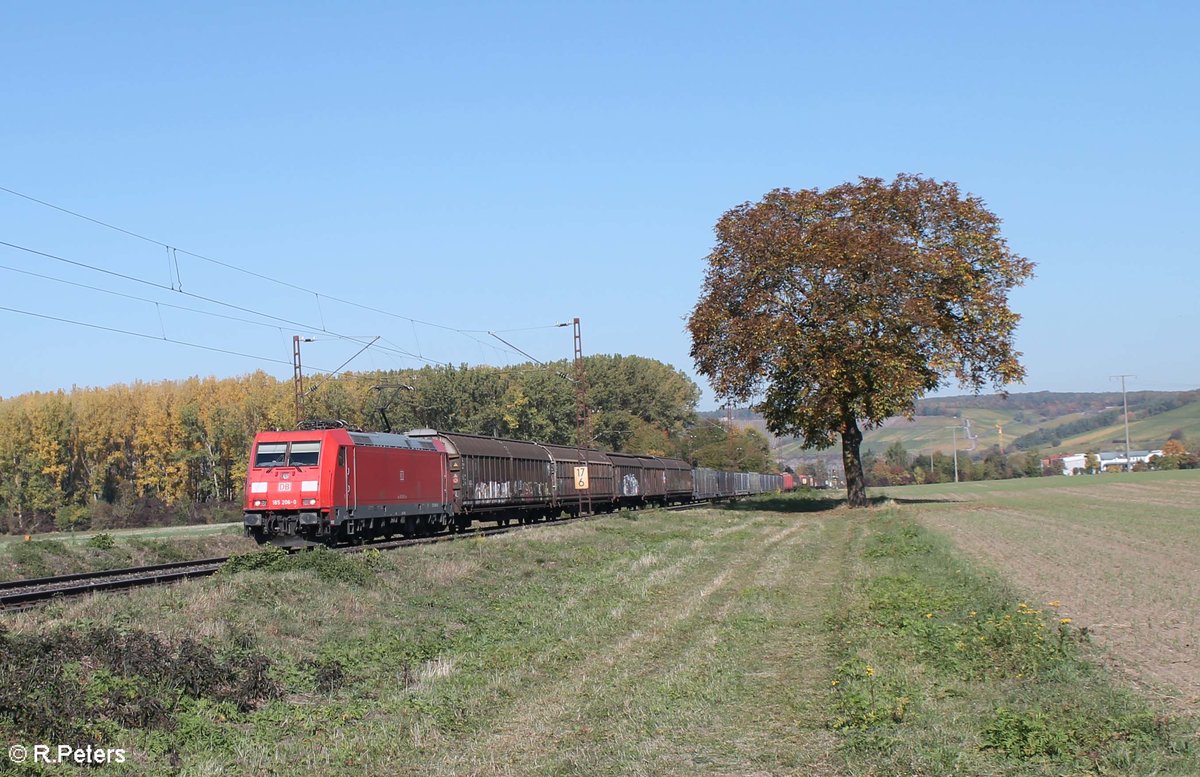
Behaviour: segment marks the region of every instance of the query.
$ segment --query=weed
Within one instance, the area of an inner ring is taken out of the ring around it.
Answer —
[[[126,544],[132,549],[144,552],[148,558],[160,563],[166,563],[186,560],[197,557],[198,553],[203,553],[203,547],[190,547],[191,543],[176,541],[169,541],[138,537],[130,537]]]
[[[1042,757],[1057,758],[1068,754],[1077,734],[1064,725],[1065,720],[1052,718],[1039,709],[1019,713],[1002,707],[997,709],[993,719],[983,732],[983,739],[986,747],[995,748],[1016,759]]]
[[[313,573],[323,582],[332,583],[339,582],[359,586],[366,585],[381,562],[381,554],[376,548],[360,554],[346,554],[319,547],[312,550],[291,554],[284,550],[276,548],[231,557],[222,567],[221,574],[232,574],[250,571],[282,572],[305,571]]]
[[[254,553],[238,554],[229,558],[222,566],[219,574],[234,574],[249,571],[274,569],[278,564],[286,559],[288,555],[286,550],[279,548],[268,548]]]
[[[307,659],[300,666],[312,674],[313,683],[317,691],[324,693],[330,693],[341,687],[347,681],[347,674],[344,665],[337,659],[323,658]]]
[[[34,540],[30,541],[9,543],[7,550],[13,564],[21,570],[22,577],[41,577],[55,574],[61,558],[68,555],[69,551],[63,542],[55,540]]]
[[[116,543],[114,537],[110,534],[104,532],[95,534],[86,541],[86,546],[93,549],[102,550],[109,550],[115,547]]]
[[[0,727],[36,740],[93,743],[112,741],[113,727],[169,731],[176,725],[175,711],[182,698],[205,699],[246,711],[280,695],[282,691],[267,674],[272,662],[245,638],[220,652],[188,639],[175,646],[148,632],[97,626],[58,627],[44,634],[22,635],[0,630]]]

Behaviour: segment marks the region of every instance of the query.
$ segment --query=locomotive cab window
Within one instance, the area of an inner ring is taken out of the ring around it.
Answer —
[[[315,466],[319,463],[320,441],[312,442],[274,443],[261,443],[257,446],[254,463],[255,468],[265,468],[285,466],[298,467]]]
[[[292,442],[289,457],[289,465],[294,467],[307,466],[313,466],[317,465],[319,460],[320,442]]]
[[[257,447],[255,456],[254,465],[257,468],[262,468],[279,466],[283,466],[285,462],[287,445],[286,443],[260,443]]]

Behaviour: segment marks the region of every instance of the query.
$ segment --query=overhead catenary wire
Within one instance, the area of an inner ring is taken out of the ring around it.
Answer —
[[[307,331],[320,331],[340,339],[361,343],[363,338],[355,338],[326,329],[315,327],[310,324],[265,313],[245,307],[206,296],[167,287],[162,284],[60,256],[1,240],[0,245],[39,256],[126,280],[161,290],[170,291],[213,304],[268,319]],[[393,351],[412,358],[431,363],[439,363],[394,346]]]
[[[178,261],[179,253],[253,277],[316,296],[319,305],[320,297],[402,320],[467,336],[479,343],[494,348],[483,341],[469,336],[473,334],[486,334],[489,330],[466,329],[418,319],[360,302],[345,299],[248,269],[208,256],[177,247],[162,241],[6,187],[0,185],[0,190],[9,194],[164,248],[174,258],[176,278],[179,278]],[[496,331],[522,331],[560,326],[558,324]],[[180,278],[178,291],[182,291],[182,283]]]
[[[171,309],[257,326],[278,329],[278,324],[244,318],[161,301],[74,281],[0,264],[0,269],[62,284],[85,289],[126,299],[143,302]],[[322,331],[314,328],[303,331],[315,333]]]
[[[321,331],[345,339],[361,341],[329,330],[325,327],[322,313],[322,323],[319,327],[266,313],[206,296],[183,290],[181,283],[176,287],[175,282],[168,286],[152,281],[43,251],[1,240],[0,245],[67,264],[158,289],[184,295],[201,301],[255,315],[307,331]],[[401,354],[418,360],[433,364],[444,365],[444,363],[400,348],[393,343],[394,349]],[[480,344],[495,348],[466,332],[462,332],[466,337]]]
[[[486,333],[503,343],[540,365],[545,366],[545,363],[506,340],[493,331],[490,331]]]
[[[376,336],[362,348],[327,375],[321,382],[304,392],[304,396],[314,393],[319,388],[325,384],[331,378],[335,376],[352,361],[377,342],[381,338]]]
[[[493,337],[508,345],[540,366],[547,367],[550,366],[501,337],[495,331],[489,331],[488,334]],[[577,380],[561,372],[556,372],[557,375],[574,384]],[[566,326],[566,324],[556,324],[549,327],[537,327],[540,328],[556,328]]]
[[[230,355],[291,366],[291,362],[202,344],[128,330],[29,311],[4,306],[0,306],[0,310],[47,320],[151,340],[165,342]],[[324,373],[330,373],[328,369],[310,366],[309,369]]]

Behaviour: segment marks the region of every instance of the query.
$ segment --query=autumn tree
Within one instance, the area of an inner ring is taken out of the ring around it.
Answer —
[[[693,339],[692,356],[719,396],[743,402],[754,398],[772,433],[801,436],[809,448],[828,447],[840,436],[850,506],[867,505],[860,448],[864,432],[897,415],[913,416],[917,398],[952,380],[978,393],[989,383],[999,390],[1025,375],[1012,341],[1019,318],[1008,306],[1008,292],[1032,276],[1032,263],[1010,251],[1000,232],[1000,221],[977,197],[961,194],[955,184],[903,173],[890,183],[872,177],[824,190],[774,190],[757,203],[745,203],[725,213],[715,227],[717,242],[709,257],[703,292],[687,323]]]

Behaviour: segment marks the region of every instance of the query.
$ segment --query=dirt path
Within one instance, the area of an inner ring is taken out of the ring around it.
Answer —
[[[827,692],[829,651],[822,621],[842,567],[844,521],[820,522],[803,517],[748,515],[735,529],[750,535],[742,541],[693,542],[684,554],[672,559],[649,554],[635,562],[627,580],[630,593],[651,585],[648,605],[631,601],[612,611],[621,622],[609,639],[593,644],[566,673],[529,685],[527,693],[499,710],[491,733],[442,750],[434,760],[438,772],[452,774],[838,774],[833,738],[824,727],[825,713],[819,702]]]

